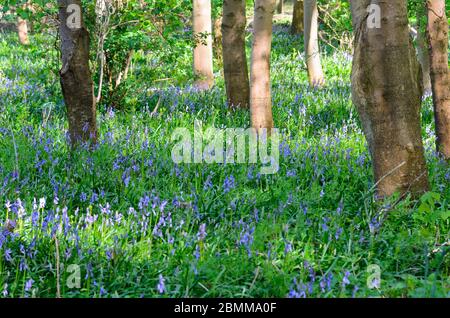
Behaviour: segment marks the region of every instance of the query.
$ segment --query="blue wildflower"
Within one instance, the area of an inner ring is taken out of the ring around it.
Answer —
[[[166,289],[165,284],[165,279],[161,273],[159,276],[159,281],[157,285],[157,289],[160,294],[166,293],[165,292]]]

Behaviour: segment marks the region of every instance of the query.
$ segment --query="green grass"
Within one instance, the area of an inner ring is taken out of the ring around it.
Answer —
[[[67,123],[57,75],[58,57],[51,38],[37,35],[32,37],[32,48],[18,47],[14,35],[0,35],[0,227],[6,240],[0,236],[0,295],[11,297],[56,297],[58,280],[62,297],[284,297],[288,296],[327,297],[450,297],[449,219],[450,195],[448,168],[434,154],[433,118],[431,99],[424,100],[423,131],[432,190],[418,202],[408,200],[398,203],[394,198],[385,202],[374,202],[371,163],[350,94],[351,62],[346,52],[334,52],[328,48],[323,60],[328,85],[322,90],[309,89],[302,54],[302,38],[289,36],[282,28],[273,35],[272,84],[274,120],[283,135],[280,154],[280,171],[275,175],[257,176],[257,167],[246,165],[174,164],[171,159],[171,134],[178,127],[193,129],[194,119],[202,120],[205,127],[248,127],[249,116],[246,111],[230,112],[225,106],[223,80],[217,67],[216,87],[204,94],[188,88],[191,64],[189,51],[177,61],[177,67],[158,70],[150,79],[145,56],[140,54],[128,83],[137,90],[129,94],[127,106],[118,112],[100,104],[98,118],[100,140],[97,150],[70,153],[65,138]],[[379,288],[368,288],[369,265],[378,265],[382,274]],[[69,288],[73,273],[67,270],[72,263],[81,267],[80,288]],[[232,175],[236,185],[228,192],[224,191],[224,181]],[[33,198],[46,198],[46,207],[33,209]],[[199,240],[198,233],[202,224],[206,225],[206,237]],[[178,79],[164,83],[152,81],[158,77]],[[160,104],[157,116],[150,116],[159,98]],[[157,291],[161,276],[164,280],[164,293]],[[19,198],[25,211],[17,213]],[[97,216],[93,223],[86,218]],[[163,225],[153,233],[158,223]]]

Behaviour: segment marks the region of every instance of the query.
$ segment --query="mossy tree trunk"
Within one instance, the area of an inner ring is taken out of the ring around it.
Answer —
[[[420,69],[409,33],[408,25],[406,0],[373,1],[367,0],[352,0],[351,4],[355,34],[355,45],[352,74],[352,95],[353,101],[357,108],[372,157],[377,193],[379,197],[386,197],[398,192],[402,194],[411,193],[415,196],[429,190],[428,175],[421,134],[420,115],[422,92],[421,86]],[[367,22],[368,16],[366,9],[371,4],[377,4],[381,9],[381,28],[369,27]]]
[[[66,104],[69,126],[70,141],[73,147],[80,142],[89,141],[95,144],[97,137],[96,114],[96,106],[94,94],[93,83],[89,66],[89,34],[84,25],[82,14],[81,0],[58,0],[60,25],[59,31],[61,40],[61,47],[62,67],[60,71],[60,79],[64,100]]]

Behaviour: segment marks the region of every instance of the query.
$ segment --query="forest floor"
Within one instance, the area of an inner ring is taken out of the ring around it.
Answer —
[[[129,98],[130,108],[115,109],[99,105],[98,120],[100,134],[98,147],[94,151],[82,150],[70,153],[66,140],[67,123],[57,73],[59,62],[53,38],[35,35],[28,50],[16,45],[15,35],[0,35],[0,297],[161,297],[446,297],[450,296],[449,216],[450,194],[450,171],[434,154],[433,112],[430,98],[424,99],[422,112],[423,132],[432,190],[417,201],[392,199],[382,202],[374,201],[372,167],[355,110],[351,102],[350,78],[351,57],[348,53],[326,49],[322,60],[328,84],[322,90],[308,87],[300,37],[290,36],[282,26],[274,34],[272,58],[272,85],[274,120],[282,135],[280,147],[280,170],[274,175],[260,175],[258,165],[238,164],[175,164],[171,157],[171,135],[176,128],[184,127],[193,130],[194,120],[202,121],[203,127],[248,127],[249,115],[247,110],[230,112],[225,103],[223,78],[217,70],[216,86],[206,94],[191,89],[188,84],[168,82],[158,88],[145,76],[148,66],[144,57],[137,58],[130,79],[139,88]],[[190,55],[188,50],[168,72],[189,77]]]

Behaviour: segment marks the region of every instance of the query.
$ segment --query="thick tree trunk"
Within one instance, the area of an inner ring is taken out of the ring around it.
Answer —
[[[293,0],[294,2],[293,14],[291,26],[291,34],[299,34],[303,33],[304,29],[304,7],[303,0]]]
[[[420,70],[409,34],[408,26],[406,0],[373,1],[365,0],[351,0],[355,35],[355,46],[352,75],[352,99],[358,110],[373,161],[375,178],[378,196],[382,197],[389,196],[396,192],[404,193],[411,193],[415,196],[429,189],[428,174],[424,154],[424,150],[421,136],[420,113],[422,92],[420,81]],[[367,22],[368,15],[366,9],[371,2],[381,7],[381,28],[373,27],[369,28]]]
[[[445,9],[445,0],[427,0],[427,13],[428,17],[427,30],[427,35],[429,43],[430,70],[432,86],[435,117],[435,121],[437,141],[437,149],[447,160],[450,159],[450,84],[448,64],[448,24]]]
[[[252,127],[259,130],[263,128],[270,130],[273,126],[271,98],[270,63],[272,32],[272,20],[275,8],[276,0],[255,0],[254,7],[254,20],[253,25],[254,31],[252,48],[251,63],[250,101],[251,119]]]
[[[249,107],[250,92],[248,71],[245,48],[245,33],[246,21],[245,0],[223,0],[222,34],[223,60],[225,82],[228,104],[232,107]]]
[[[201,90],[206,90],[212,87],[214,83],[213,66],[212,34],[211,7],[211,0],[193,0],[193,28],[194,38],[196,42],[196,45],[194,49],[194,59],[193,64],[195,80],[195,86]]]
[[[88,141],[95,143],[97,138],[96,115],[96,109],[92,78],[89,66],[89,35],[84,25],[82,17],[81,0],[58,0],[60,25],[59,31],[61,39],[61,47],[62,67],[60,71],[60,79],[63,95],[67,110],[69,126],[69,133],[72,146],[74,146],[81,141]]]
[[[284,10],[284,0],[278,0],[277,7],[277,12],[278,14],[282,14]]]
[[[315,87],[323,85],[325,80],[324,75],[321,64],[320,55],[318,36],[318,15],[317,0],[304,0],[304,26],[305,56],[307,65],[308,75],[310,85]]]

